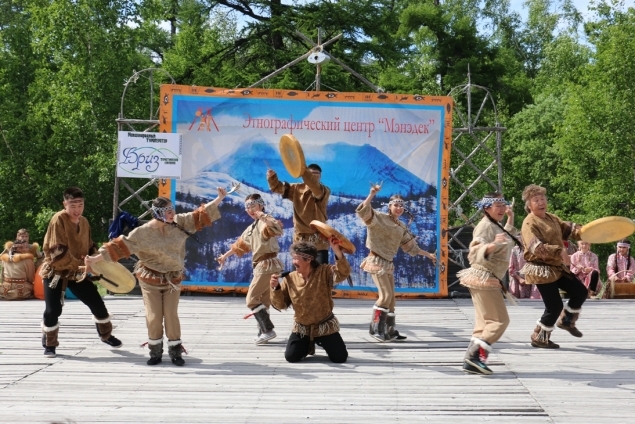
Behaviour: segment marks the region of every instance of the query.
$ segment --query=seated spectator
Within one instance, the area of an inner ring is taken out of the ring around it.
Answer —
[[[38,243],[29,244],[29,235],[27,230],[22,229],[18,231],[15,242],[8,241],[5,245],[5,249],[0,255],[0,260],[2,264],[2,284],[0,288],[0,299],[9,300],[21,300],[28,299],[33,297],[33,284],[35,275],[36,263],[41,261],[42,253],[38,249]]]
[[[599,272],[599,261],[597,255],[590,251],[590,243],[583,241],[578,242],[579,250],[571,256],[571,263],[570,268],[571,270],[589,290],[589,295],[593,296],[598,292]]]
[[[518,246],[516,246],[512,249],[512,253],[510,257],[509,268],[509,292],[517,298],[541,299],[540,293],[535,285],[526,284],[524,276],[519,272],[526,263],[524,259],[523,254]]]
[[[632,283],[635,273],[635,260],[630,255],[630,241],[626,239],[623,239],[617,242],[617,253],[610,255],[607,264],[607,273],[610,281],[614,283]]]

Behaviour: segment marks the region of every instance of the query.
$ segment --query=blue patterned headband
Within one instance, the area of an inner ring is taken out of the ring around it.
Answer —
[[[479,209],[483,209],[491,207],[495,203],[505,203],[503,204],[507,205],[511,204],[502,197],[483,197],[482,199],[476,202],[474,202],[474,206],[475,206]]]
[[[258,204],[264,207],[265,207],[265,203],[263,199],[261,198],[257,198],[259,199],[251,199],[245,202],[245,209],[249,209],[250,208],[254,205]]]

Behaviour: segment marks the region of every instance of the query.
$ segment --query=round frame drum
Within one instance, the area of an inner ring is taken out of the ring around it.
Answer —
[[[91,265],[92,275],[100,279],[96,281],[112,293],[123,294],[128,293],[134,289],[136,285],[136,281],[134,276],[126,267],[119,263],[115,262],[102,261]]]
[[[325,223],[315,220],[310,222],[310,227],[316,231],[321,234],[321,236],[327,240],[334,236],[340,241],[340,246],[343,251],[348,254],[354,254],[356,250],[355,246],[352,243],[348,238],[335,229],[329,225]]]
[[[298,140],[291,134],[284,134],[280,139],[279,148],[280,154],[285,167],[291,176],[295,178],[299,178],[303,174],[306,169],[306,164],[304,154],[301,146]]]
[[[618,216],[610,216],[595,220],[585,225],[581,229],[581,236],[582,240],[591,243],[611,243],[627,237],[635,232],[635,222],[629,218]]]

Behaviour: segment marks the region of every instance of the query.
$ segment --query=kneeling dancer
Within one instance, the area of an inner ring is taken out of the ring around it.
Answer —
[[[64,302],[64,293],[67,288],[91,310],[98,334],[102,342],[114,348],[122,347],[122,342],[112,335],[111,317],[94,283],[88,278],[83,259],[86,256],[97,251],[97,247],[92,240],[88,220],[82,215],[84,210],[84,195],[81,189],[71,186],[63,192],[63,210],[55,214],[51,219],[44,239],[43,248],[45,258],[39,273],[43,279],[45,302],[45,309],[42,322],[44,357],[55,357],[59,331],[59,320]]]
[[[378,291],[378,299],[373,308],[369,332],[372,337],[381,342],[406,339],[406,336],[400,335],[395,328],[395,305],[394,258],[400,248],[411,256],[421,255],[429,258],[433,263],[437,260],[434,255],[419,248],[415,239],[406,226],[399,218],[405,211],[403,198],[397,194],[390,197],[387,213],[374,210],[371,206],[371,201],[379,190],[381,186],[373,185],[367,198],[356,208],[356,213],[367,227],[367,233],[366,246],[370,251],[369,255],[364,259],[360,266],[363,271],[370,273]]]
[[[318,254],[317,248],[312,243],[300,241],[292,244],[290,250],[295,269],[279,281],[279,275],[273,274],[270,281],[273,307],[280,310],[293,306],[294,312],[294,325],[286,347],[285,358],[288,362],[298,362],[307,356],[315,354],[315,343],[324,348],[330,360],[335,363],[344,363],[348,357],[348,352],[339,331],[339,323],[333,312],[332,290],[335,284],[345,280],[350,273],[350,266],[339,246],[339,240],[334,237],[328,240],[336,258],[336,265],[320,264],[316,261]]]
[[[462,285],[469,288],[475,311],[475,324],[472,337],[465,356],[463,370],[468,373],[489,375],[493,372],[486,364],[492,345],[501,338],[510,321],[501,290],[505,290],[501,280],[504,278],[515,241],[520,244],[515,238],[518,232],[513,226],[514,212],[500,193],[487,193],[476,205],[483,211],[484,216],[473,231],[473,239],[470,244],[468,258],[471,267],[456,273]],[[503,228],[499,223],[507,214],[507,222]]]
[[[220,218],[218,206],[227,193],[224,189],[218,188],[218,197],[210,202],[189,213],[176,214],[171,200],[160,196],[152,201],[152,214],[154,219],[135,229],[127,236],[121,236],[102,246],[98,255],[86,258],[86,263],[89,268],[91,264],[104,260],[115,262],[134,253],[138,258],[134,273],[138,279],[144,301],[150,358],[147,365],[156,365],[162,362],[163,344],[163,325],[165,321],[165,332],[168,339],[168,353],[173,364],[180,366],[186,364],[181,355],[186,351],[182,346],[180,321],[178,315],[178,306],[180,295],[180,284],[183,278],[186,239],[196,232]]]
[[[271,274],[281,273],[282,264],[277,256],[280,249],[277,239],[282,233],[282,226],[280,222],[265,212],[265,204],[260,194],[255,193],[247,196],[245,203],[245,211],[255,221],[242,234],[226,253],[218,258],[221,267],[230,256],[235,254],[240,257],[249,252],[253,251],[253,277],[246,298],[247,307],[251,310],[258,323],[259,330],[254,342],[258,345],[264,344],[277,336],[268,311],[271,304],[270,287]]]
[[[556,323],[558,327],[567,331],[575,337],[582,337],[582,333],[575,327],[583,305],[587,297],[588,291],[584,284],[569,270],[570,258],[562,241],[569,239],[580,240],[580,226],[574,223],[564,222],[557,216],[547,212],[546,188],[531,184],[524,189],[522,196],[528,214],[523,223],[521,233],[525,248],[524,257],[527,262],[521,271],[525,276],[527,284],[536,284],[545,305],[545,310],[531,337],[531,345],[538,348],[559,348],[559,345],[551,341],[550,337]],[[569,300],[565,306],[558,290],[563,290],[569,294]]]

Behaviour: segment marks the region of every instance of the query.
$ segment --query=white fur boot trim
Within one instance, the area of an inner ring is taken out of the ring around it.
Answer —
[[[167,343],[168,347],[172,346],[176,346],[183,343],[182,342],[179,338],[179,340],[168,341]]]
[[[59,326],[59,322],[55,325],[51,327],[48,327],[44,325],[43,320],[41,323],[41,327],[42,331],[46,333],[54,331],[58,329],[60,325]]]
[[[151,340],[153,339],[148,339],[148,345],[157,345],[162,344],[163,340],[162,337],[161,339]]]
[[[394,317],[396,316],[394,312],[389,312],[388,315],[390,317]]]
[[[567,301],[567,304],[564,305],[564,309],[569,312],[572,313],[579,313],[581,312],[581,308],[579,309],[574,309],[569,306]]]
[[[374,310],[378,310],[388,313],[389,311],[388,309],[379,307],[380,306],[374,305],[373,308]]]
[[[472,341],[477,344],[482,348],[488,352],[490,352],[493,350],[492,349],[491,345],[484,341],[478,338],[474,337],[472,337],[471,340]]]
[[[99,323],[103,324],[107,323],[111,321],[112,315],[109,315],[107,318],[103,319],[97,319],[94,315],[93,317],[93,321],[96,323],[101,324]]]
[[[543,330],[550,332],[554,330],[554,326],[547,326],[544,324],[539,321],[541,320],[538,320],[537,323]]]
[[[254,314],[260,311],[260,310],[264,310],[267,309],[265,305],[264,304],[260,304],[260,305],[253,309],[252,310],[252,311]]]

